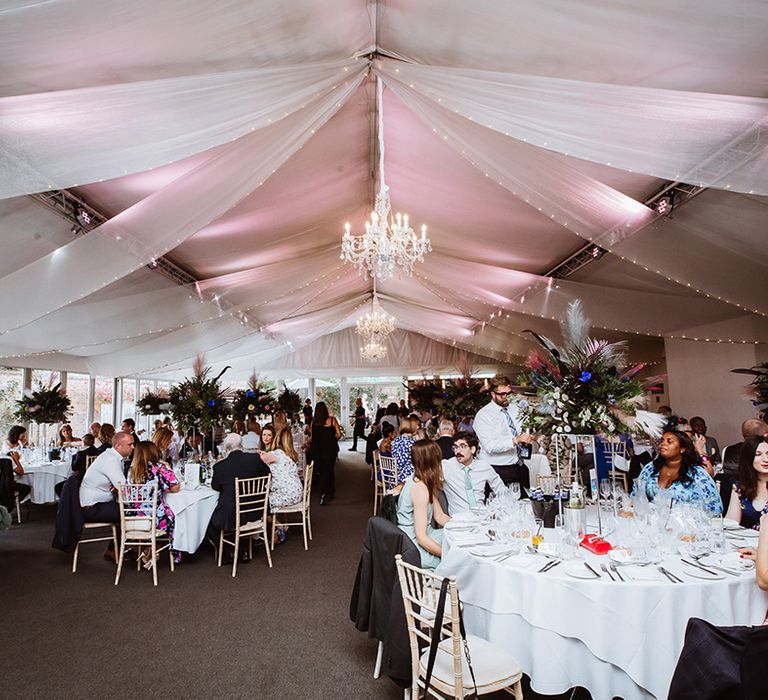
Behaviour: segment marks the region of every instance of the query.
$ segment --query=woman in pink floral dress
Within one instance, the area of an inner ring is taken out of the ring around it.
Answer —
[[[175,523],[175,517],[173,512],[166,502],[165,494],[169,492],[174,493],[180,490],[180,485],[176,476],[172,469],[162,461],[159,449],[153,442],[143,441],[135,445],[133,459],[128,475],[130,483],[139,484],[144,484],[154,480],[157,484],[157,496],[156,527],[165,531],[172,542]],[[178,564],[181,559],[180,553],[174,551],[174,558]],[[147,510],[146,515],[151,515],[151,510]],[[144,552],[144,559],[148,555]]]

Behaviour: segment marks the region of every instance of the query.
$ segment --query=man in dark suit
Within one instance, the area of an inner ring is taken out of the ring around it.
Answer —
[[[453,450],[453,444],[454,426],[452,421],[444,419],[439,422],[439,435],[436,441],[441,450],[444,460],[452,459],[455,456]]]
[[[228,452],[228,456],[215,464],[211,484],[212,488],[220,492],[217,506],[212,515],[208,530],[208,535],[211,540],[218,545],[220,531],[234,530],[235,526],[236,511],[235,478],[251,478],[268,476],[271,472],[259,455],[254,453],[246,453],[242,451],[242,437],[232,433],[225,438],[221,448]],[[245,522],[258,519],[258,513],[253,512],[243,516]],[[241,555],[245,561],[245,551]]]

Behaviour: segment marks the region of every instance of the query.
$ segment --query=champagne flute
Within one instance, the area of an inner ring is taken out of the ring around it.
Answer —
[[[607,502],[611,495],[611,484],[610,480],[606,478],[607,479],[601,479],[599,485],[599,490],[601,495],[606,503],[606,509],[607,507]]]
[[[521,496],[521,487],[519,482],[512,482],[509,486],[514,499],[519,500]]]

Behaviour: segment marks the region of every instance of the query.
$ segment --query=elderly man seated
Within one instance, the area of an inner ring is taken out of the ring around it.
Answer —
[[[211,487],[220,492],[217,506],[212,515],[208,530],[208,536],[212,543],[218,543],[220,531],[233,530],[235,526],[236,510],[235,479],[261,477],[269,475],[270,471],[268,467],[257,453],[248,453],[243,451],[243,442],[241,436],[231,432],[224,440],[221,446],[221,450],[226,456],[214,465]],[[245,516],[245,521],[258,519],[258,513],[250,513]],[[241,555],[241,561],[247,561],[247,552],[243,551]]]
[[[454,427],[453,422],[444,418],[445,419],[440,420],[438,428],[438,436],[436,441],[441,450],[444,460],[449,460],[454,457],[453,448],[453,443]]]
[[[479,442],[476,434],[462,431],[455,434],[453,438],[453,449],[455,456],[442,462],[444,484],[443,487],[451,514],[472,509],[484,501],[487,487],[496,495],[505,488],[503,481],[491,465],[476,458],[479,447]]]

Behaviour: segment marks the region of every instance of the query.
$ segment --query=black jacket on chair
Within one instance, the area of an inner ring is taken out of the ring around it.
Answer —
[[[68,553],[72,552],[81,536],[84,522],[79,499],[79,482],[77,474],[72,474],[66,480],[62,489],[55,519],[55,530],[52,547]]]
[[[79,483],[81,482],[85,473],[87,457],[91,456],[96,457],[102,453],[101,449],[94,446],[91,446],[79,451],[74,455],[72,463],[72,471],[78,475]]]
[[[405,562],[421,567],[420,553],[409,537],[397,526],[383,517],[375,516],[368,520],[361,557],[350,603],[350,617],[359,631],[368,631],[368,636],[385,643],[381,671],[403,686],[410,684],[411,674],[410,648],[404,609],[395,560],[395,554],[401,554]]]
[[[0,457],[0,505],[5,506],[10,512],[15,506],[15,498],[14,461],[9,457]]]
[[[218,503],[211,517],[211,526],[219,530],[229,530],[234,529],[236,511],[235,478],[250,478],[268,476],[270,472],[268,467],[258,454],[244,452],[236,450],[214,465],[211,487],[220,492]],[[253,512],[244,516],[245,521],[258,520],[258,513]]]

